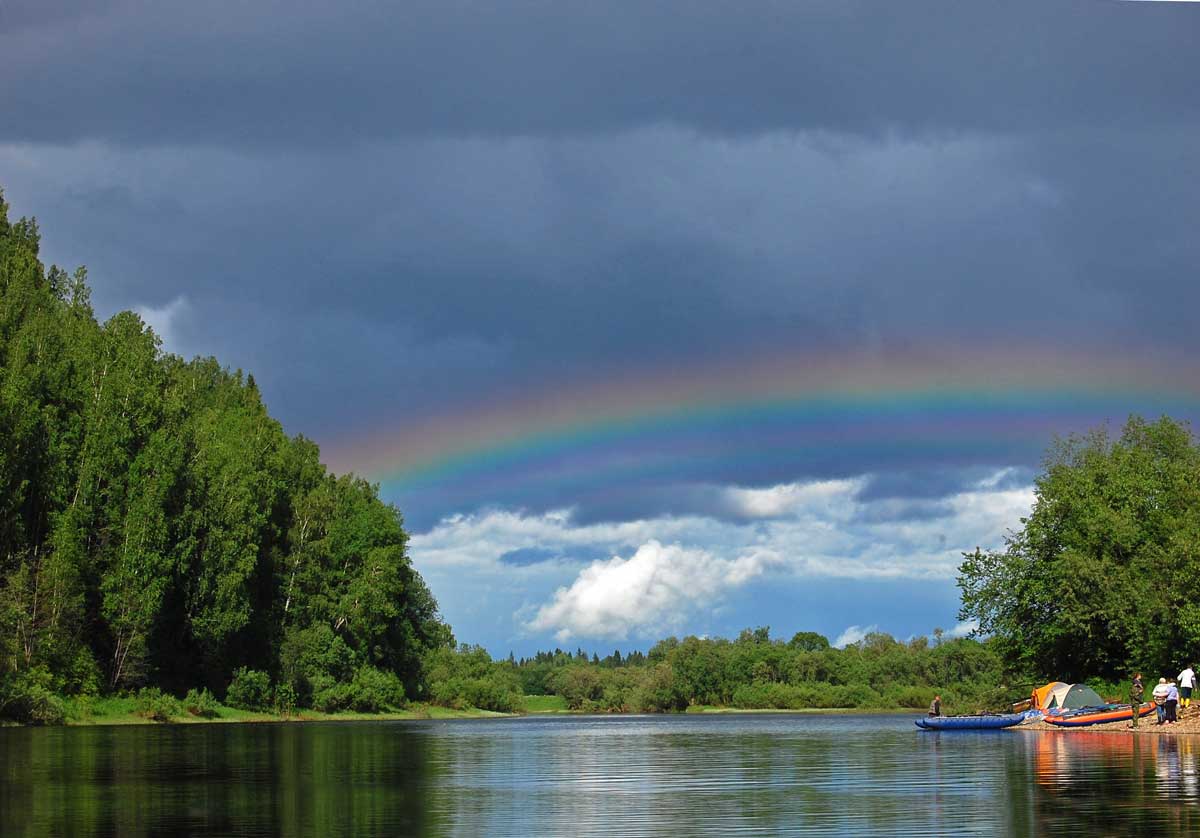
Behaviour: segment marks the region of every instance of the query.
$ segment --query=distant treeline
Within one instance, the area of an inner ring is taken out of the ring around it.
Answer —
[[[409,562],[401,516],[364,480],[327,473],[311,440],[287,436],[265,409],[253,377],[228,370],[209,357],[188,361],[162,351],[159,339],[134,312],[122,312],[101,324],[94,317],[84,272],[68,273],[39,261],[39,230],[32,220],[11,221],[0,197],[0,717],[53,722],[62,714],[56,697],[154,687],[178,694],[202,686],[223,697],[232,681],[254,701],[335,709],[391,706],[428,695],[423,663],[429,651],[454,644],[432,596]]]
[[[482,647],[466,647],[438,652],[438,663],[430,669],[432,694],[443,704],[509,710],[519,707],[521,695],[560,695],[569,709],[595,712],[680,711],[694,705],[755,709],[858,708],[925,708],[937,691],[947,706],[965,711],[1000,707],[1027,694],[1029,685],[1008,686],[998,657],[988,643],[966,638],[944,640],[919,637],[903,643],[884,633],[873,633],[843,649],[832,648],[824,636],[811,632],[797,633],[788,641],[770,638],[768,628],[745,629],[736,640],[690,637],[661,640],[645,653],[588,655],[584,650],[540,652],[530,658],[493,661]]]

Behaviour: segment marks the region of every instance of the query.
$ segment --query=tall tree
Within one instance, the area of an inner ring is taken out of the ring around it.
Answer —
[[[1035,506],[1003,550],[965,554],[958,581],[962,594],[961,619],[976,619],[982,633],[993,634],[1008,663],[1042,676],[1077,680],[1092,676],[1123,677],[1131,667],[1166,672],[1200,647],[1200,451],[1187,427],[1166,417],[1151,423],[1134,416],[1115,440],[1102,430],[1058,441],[1047,455],[1043,472],[1035,482]]]

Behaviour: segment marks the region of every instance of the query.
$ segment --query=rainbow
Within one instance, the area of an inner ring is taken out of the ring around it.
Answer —
[[[831,356],[812,353],[728,360],[682,368],[668,365],[621,373],[406,421],[393,421],[322,445],[334,470],[352,470],[404,493],[467,480],[478,490],[498,487],[518,472],[554,482],[567,490],[575,484],[669,476],[682,482],[761,462],[826,460],[848,451],[896,464],[927,459],[1002,463],[1016,451],[1035,458],[1052,436],[1085,429],[1101,421],[1121,422],[1131,412],[1187,418],[1200,414],[1200,365],[1188,359],[1148,354],[1067,353],[1029,347]]]

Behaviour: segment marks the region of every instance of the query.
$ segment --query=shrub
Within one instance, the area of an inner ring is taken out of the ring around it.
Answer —
[[[402,708],[406,702],[403,684],[394,673],[368,666],[364,666],[356,670],[351,685],[351,695],[350,700],[352,709],[361,712],[376,712],[393,708]]]
[[[226,694],[226,703],[233,707],[246,710],[258,711],[270,708],[272,696],[270,679],[267,673],[242,667],[235,672]]]
[[[310,704],[312,708],[320,712],[330,713],[337,712],[347,709],[350,705],[350,685],[335,680],[327,675],[319,674],[312,677],[310,684],[311,692]]]
[[[135,695],[135,713],[141,717],[160,722],[169,722],[172,718],[184,715],[184,709],[179,700],[157,688],[143,688]]]
[[[678,712],[686,709],[689,702],[669,663],[659,663],[649,671],[634,696],[634,703],[641,710],[651,712]]]
[[[830,687],[830,697],[833,707],[853,708],[880,707],[883,703],[881,697],[875,690],[863,683]]]
[[[431,688],[431,696],[436,704],[463,710],[471,707],[498,712],[515,712],[520,706],[523,698],[516,684],[515,679],[503,677],[499,672],[490,677],[478,678],[454,677],[433,684]]]
[[[218,716],[219,704],[215,698],[206,687],[198,691],[193,689],[188,692],[183,701],[183,706],[189,714],[204,718],[212,718]]]
[[[585,703],[593,703],[600,699],[603,693],[603,685],[599,669],[591,666],[572,665],[559,669],[548,682],[555,692],[566,700],[568,708],[574,710],[584,709]]]
[[[290,684],[295,693],[297,704],[320,709],[317,702],[330,699],[328,695],[321,699],[315,697],[319,689],[328,689],[331,683],[350,683],[355,671],[355,657],[353,652],[341,637],[326,624],[318,624],[305,629],[289,629],[282,643],[280,654],[280,682]]]
[[[890,688],[885,694],[886,703],[890,706],[914,709],[926,709],[936,691],[928,687],[903,686]]]
[[[277,684],[274,693],[274,703],[276,712],[286,717],[294,714],[298,703],[298,699],[296,691],[292,685],[288,683]]]
[[[35,725],[61,725],[65,719],[64,704],[52,691],[53,677],[46,667],[35,667],[0,680],[0,717],[23,723]]]
[[[70,695],[97,696],[100,692],[103,676],[100,669],[90,651],[85,647],[81,647],[73,658],[62,676],[62,681],[60,688],[63,694]]]

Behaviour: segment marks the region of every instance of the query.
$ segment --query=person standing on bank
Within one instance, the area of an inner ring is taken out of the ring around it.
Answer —
[[[1156,706],[1157,720],[1158,725],[1164,724],[1165,720],[1165,701],[1170,690],[1165,678],[1160,678],[1152,693],[1152,697]]]
[[[1139,672],[1134,675],[1130,690],[1130,695],[1132,712],[1132,726],[1136,729],[1138,725],[1140,707],[1143,702],[1144,692],[1144,686],[1142,680],[1142,674]]]
[[[1189,706],[1191,698],[1196,682],[1196,675],[1191,664],[1188,664],[1183,671],[1179,674],[1178,679],[1181,701],[1181,706],[1185,708]]]
[[[927,714],[932,717],[941,716],[941,700],[940,695],[936,695],[931,703]]]
[[[1176,710],[1179,699],[1179,690],[1173,680],[1168,683],[1169,688],[1165,703],[1165,719],[1166,723],[1171,724],[1176,723],[1177,719]]]

